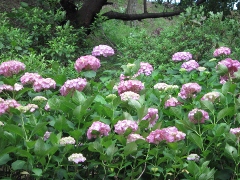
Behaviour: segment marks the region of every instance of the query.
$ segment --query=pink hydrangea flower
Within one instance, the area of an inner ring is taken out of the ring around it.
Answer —
[[[37,73],[30,73],[26,72],[20,79],[20,80],[23,85],[28,84],[32,84],[37,80],[43,78]]]
[[[78,91],[82,91],[85,87],[87,84],[87,83],[86,79],[78,78],[77,79],[67,80],[64,84],[60,89],[60,92],[62,96],[66,96],[68,93],[72,93],[76,90]]]
[[[172,60],[175,61],[180,61],[184,60],[188,61],[188,60],[192,59],[192,54],[188,52],[178,52],[174,54],[173,53]]]
[[[179,141],[185,139],[186,134],[180,131],[175,127],[167,127],[169,128],[158,129],[154,131],[151,132],[146,138],[146,140],[150,143],[159,144],[159,142],[163,141],[170,142],[174,142]]]
[[[6,100],[0,99],[0,115],[1,115],[7,112],[12,106],[12,108],[16,108],[21,105],[16,101],[17,100],[11,99]]]
[[[126,79],[130,79],[130,76],[126,76],[123,74],[121,74],[120,77],[120,81],[124,81]]]
[[[200,92],[201,90],[201,86],[196,83],[187,83],[183,85],[181,89],[179,94],[177,95],[183,99],[186,99],[191,97],[195,97],[196,93]]]
[[[49,78],[41,78],[39,79],[38,79],[34,82],[33,87],[34,91],[39,92],[42,90],[46,89],[50,89],[51,88],[55,89],[56,85],[56,83],[53,79]]]
[[[230,133],[236,135],[237,138],[240,139],[240,127],[236,128],[232,128],[230,129]]]
[[[83,162],[87,159],[80,153],[76,153],[72,154],[72,155],[68,157],[68,161],[73,162],[77,164],[80,162]]]
[[[213,102],[220,97],[220,93],[218,92],[208,92],[210,93],[206,93],[201,99],[201,100],[205,100]]]
[[[137,73],[133,76],[134,78],[140,75],[140,74],[144,74],[144,75],[148,76],[152,73],[153,69],[152,65],[148,63],[142,62],[140,64],[140,68]]]
[[[120,96],[122,101],[127,101],[133,99],[134,100],[138,100],[140,97],[140,95],[134,92],[130,91],[127,91],[120,94]]]
[[[97,122],[93,122],[93,123],[90,127],[87,132],[87,135],[88,139],[97,138],[97,135],[92,134],[93,129],[94,130],[99,132],[99,136],[108,136],[109,133],[111,129],[110,130],[110,126],[99,121],[95,121]]]
[[[49,137],[50,137],[51,133],[52,132],[46,131],[43,138],[45,142]]]
[[[144,90],[144,85],[141,81],[137,80],[129,80],[125,81],[121,81],[118,85],[118,93],[120,94],[127,91],[131,91],[137,93],[139,93],[143,88]]]
[[[88,70],[92,70],[97,71],[95,70],[99,69],[100,65],[100,63],[99,59],[94,56],[90,55],[85,55],[87,56],[82,56],[76,60],[75,65],[76,66],[74,66],[77,72],[81,72],[83,69]]]
[[[106,57],[114,55],[114,51],[113,48],[109,47],[111,46],[103,45],[98,45],[100,46],[96,46],[93,48],[92,55],[95,56],[99,56],[104,55],[102,56]]]
[[[165,108],[169,107],[173,107],[177,106],[181,104],[181,102],[179,102],[177,98],[173,97],[169,98],[168,100],[166,100],[165,104]]]
[[[220,47],[218,48],[214,51],[213,56],[216,57],[223,55],[230,55],[231,53],[231,49],[227,47]]]
[[[196,108],[194,109],[193,110],[189,112],[188,116],[189,120],[195,124],[200,123],[204,123],[205,121],[209,119],[209,115],[206,111],[199,109]],[[201,119],[196,119],[195,114],[198,112],[200,112],[202,115]]]
[[[1,85],[0,86],[0,93],[4,91],[13,91],[13,87],[9,85],[3,84]]]
[[[229,75],[231,78],[235,78],[234,73],[235,72],[237,72],[240,68],[240,62],[237,60],[232,60],[231,58],[227,58],[224,60],[220,61],[216,67],[218,70],[218,65],[223,65],[227,67],[228,68],[228,72],[227,74],[220,77],[220,83],[223,84],[228,80],[229,80]]]
[[[11,76],[15,74],[18,74],[20,71],[24,71],[25,69],[25,64],[21,62],[14,60],[9,60],[11,61],[3,62],[1,63],[0,68],[0,76],[1,74],[7,77]]]
[[[127,138],[127,143],[134,142],[135,142],[135,141],[140,139],[144,140],[146,139],[141,136],[142,135],[136,134],[129,134]]]
[[[158,109],[154,108],[148,108],[148,112],[146,116],[144,116],[142,120],[148,120],[149,122],[149,127],[153,127],[156,123],[156,121],[157,121],[159,117],[158,113]]]
[[[118,134],[124,134],[125,132],[128,128],[132,129],[132,133],[133,132],[137,131],[138,127],[138,125],[136,121],[130,120],[120,120],[122,121],[118,121],[117,124],[114,125],[115,129],[115,132]]]
[[[13,87],[14,92],[15,91],[19,91],[23,89],[23,85],[16,83],[15,83]]]
[[[187,71],[191,71],[197,69],[199,66],[198,62],[194,60],[189,60],[191,61],[184,62],[181,66],[181,68],[183,68],[187,70]]]

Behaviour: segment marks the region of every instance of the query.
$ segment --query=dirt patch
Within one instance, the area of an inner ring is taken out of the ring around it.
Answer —
[[[6,12],[10,12],[13,8],[18,8],[20,5],[21,0],[1,0],[0,3],[0,13]]]

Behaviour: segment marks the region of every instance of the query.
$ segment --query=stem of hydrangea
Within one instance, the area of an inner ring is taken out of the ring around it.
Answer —
[[[25,140],[28,141],[29,141],[28,137],[26,132],[25,125],[23,117],[23,114],[21,112],[21,117],[22,125],[21,126],[24,132],[25,136]]]

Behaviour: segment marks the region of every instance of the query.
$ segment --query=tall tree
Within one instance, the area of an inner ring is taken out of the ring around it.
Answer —
[[[180,5],[178,9],[171,12],[148,13],[147,11],[147,7],[146,0],[142,0],[144,1],[144,12],[139,14],[137,14],[134,12],[130,10],[132,8],[129,8],[129,13],[122,13],[113,11],[109,11],[101,15],[109,19],[117,19],[127,21],[140,20],[149,18],[153,18],[170,17],[178,15],[183,12],[184,12],[184,8],[188,6],[197,5],[197,6],[203,4],[207,10],[215,12],[216,11],[226,10],[227,9],[231,10],[236,2],[238,2],[238,0],[188,0],[182,0],[180,1]],[[68,20],[77,28],[82,27],[89,28],[92,23],[94,22],[95,18],[104,6],[108,4],[113,4],[107,0],[81,0],[84,2],[83,3],[82,7],[78,10],[72,10],[69,6],[73,7],[73,3],[68,0],[60,0],[60,2],[63,8],[68,16]],[[131,4],[135,4],[129,2],[136,2],[136,0],[129,0],[127,1]]]

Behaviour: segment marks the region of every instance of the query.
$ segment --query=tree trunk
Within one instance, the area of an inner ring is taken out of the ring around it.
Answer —
[[[147,13],[147,0],[143,0],[144,9],[144,13]]]
[[[129,0],[128,3],[126,11],[126,14],[136,14],[136,10],[137,0]],[[136,21],[130,21],[130,26],[136,26]]]

